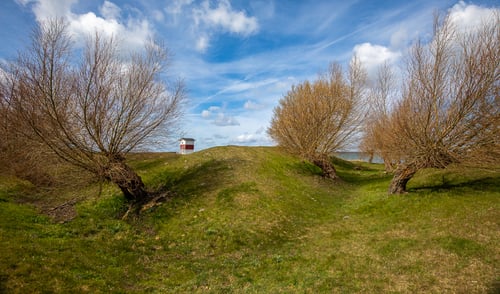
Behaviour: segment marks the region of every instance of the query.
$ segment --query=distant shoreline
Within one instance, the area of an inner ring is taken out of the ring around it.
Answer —
[[[362,152],[357,152],[354,151],[350,152],[335,152],[334,155],[339,158],[350,161],[358,161],[369,162],[369,160],[370,156],[366,153]],[[383,162],[382,158],[374,154],[373,158],[372,163],[383,163]]]

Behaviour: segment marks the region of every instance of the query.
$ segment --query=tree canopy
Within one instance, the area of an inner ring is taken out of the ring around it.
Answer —
[[[288,151],[314,163],[322,169],[325,176],[334,179],[338,177],[330,159],[332,153],[346,147],[359,128],[363,115],[362,105],[365,74],[358,61],[355,57],[349,66],[348,72],[344,72],[341,66],[335,63],[330,66],[329,71],[313,82],[306,81],[293,87],[279,102],[278,106],[274,109],[274,113],[268,133],[280,146]]]

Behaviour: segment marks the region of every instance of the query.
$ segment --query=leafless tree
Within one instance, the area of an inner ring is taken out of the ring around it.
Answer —
[[[348,73],[344,73],[342,67],[338,64],[332,64],[326,74],[321,76],[314,82],[307,81],[295,86],[279,101],[279,105],[274,109],[274,113],[268,133],[279,145],[288,151],[310,161],[321,168],[325,177],[336,179],[337,175],[330,158],[333,152],[347,146],[360,125],[362,118],[362,101],[365,78],[365,73],[362,69],[357,58],[354,58],[349,67]]]
[[[127,58],[125,52],[121,52],[113,39],[105,38],[98,33],[89,37],[83,50],[74,49],[71,37],[68,34],[66,22],[60,20],[51,20],[41,24],[33,33],[31,46],[5,68],[0,82],[4,108],[6,107],[11,120],[22,126],[13,132],[19,131],[27,138],[41,142],[61,158],[70,163],[93,173],[101,178],[115,183],[122,191],[127,200],[132,203],[141,203],[148,200],[150,195],[146,189],[142,180],[125,162],[125,155],[145,143],[151,137],[161,133],[168,133],[175,124],[180,114],[181,104],[185,96],[182,84],[177,83],[170,86],[163,82],[162,76],[168,57],[166,50],[161,46],[152,42],[142,51],[132,54]]]
[[[493,160],[497,165],[500,152],[500,100],[499,96],[500,74],[500,16],[496,14],[492,19],[485,20],[481,26],[466,31],[457,28],[449,17],[436,17],[432,41],[427,44],[418,41],[413,47],[407,61],[407,74],[402,98],[389,116],[387,130],[389,134],[391,151],[401,156],[401,162],[397,168],[388,193],[402,193],[406,191],[406,184],[419,169],[426,168],[444,168],[453,163],[473,162],[483,164]]]
[[[390,143],[394,141],[390,137],[392,133],[385,131],[389,128],[390,122],[388,117],[391,109],[391,104],[396,100],[397,94],[396,81],[390,65],[386,63],[379,67],[376,78],[368,94],[368,113],[365,120],[364,126],[364,130],[360,145],[360,150],[370,155],[371,158],[376,155],[382,158],[385,165],[386,171],[391,172],[393,171],[398,160],[398,156],[391,147]]]

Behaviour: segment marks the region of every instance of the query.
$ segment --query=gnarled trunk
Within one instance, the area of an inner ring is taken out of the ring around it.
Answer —
[[[408,182],[414,175],[417,171],[417,168],[413,165],[400,165],[396,170],[394,174],[394,176],[389,187],[389,194],[401,194],[406,193],[406,186]]]
[[[326,155],[319,155],[312,159],[312,163],[319,167],[322,171],[323,173],[323,177],[329,178],[335,180],[339,178],[336,172],[336,170],[330,158]]]
[[[139,204],[144,203],[149,199],[149,193],[146,191],[145,186],[140,176],[134,171],[124,162],[120,160],[114,160],[109,163],[106,167],[104,173],[105,178],[117,185],[123,193],[126,199],[131,203]]]

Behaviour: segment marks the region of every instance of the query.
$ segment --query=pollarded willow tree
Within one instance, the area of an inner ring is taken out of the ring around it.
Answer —
[[[149,200],[150,196],[141,178],[125,163],[125,155],[146,143],[149,138],[160,133],[167,134],[175,124],[179,116],[184,95],[182,83],[177,83],[170,87],[161,79],[168,57],[166,50],[156,43],[147,44],[143,50],[129,55],[119,51],[118,46],[112,38],[106,38],[98,33],[89,37],[83,50],[75,49],[64,20],[51,20],[41,24],[33,33],[31,46],[5,68],[0,79],[3,109],[14,124],[21,127],[10,129],[12,133],[19,132],[25,137],[42,143],[64,160],[115,184],[120,188],[128,202],[132,204],[141,204]]]
[[[363,92],[366,75],[357,58],[353,59],[346,74],[339,64],[332,64],[327,73],[321,76],[314,82],[307,81],[295,86],[279,101],[279,105],[274,109],[274,113],[268,133],[282,148],[311,162],[321,168],[325,177],[333,179],[338,178],[331,160],[332,153],[346,147],[357,132],[363,117]]]
[[[400,157],[401,162],[397,168],[388,193],[402,193],[406,191],[406,184],[419,169],[426,168],[444,168],[454,163],[474,162],[476,164],[485,164],[489,162],[499,163],[500,149],[500,16],[497,12],[492,18],[484,20],[481,26],[467,30],[459,29],[449,16],[435,19],[433,39],[427,44],[419,42],[412,47],[407,63],[407,76],[405,80],[403,96],[389,116],[387,125],[388,139],[385,146]]]

